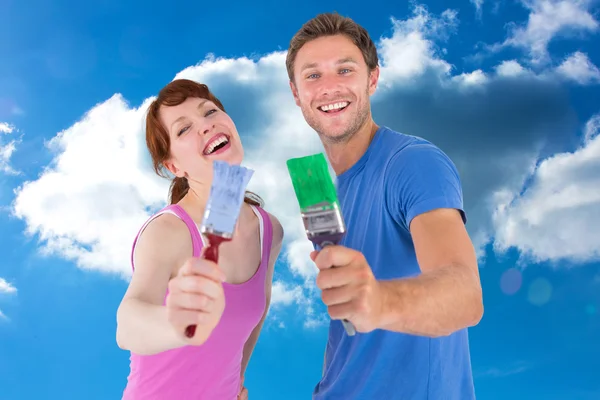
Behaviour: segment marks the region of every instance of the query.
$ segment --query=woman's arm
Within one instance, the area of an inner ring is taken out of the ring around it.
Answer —
[[[166,214],[158,217],[147,226],[138,239],[134,254],[135,269],[131,281],[117,312],[117,326],[116,339],[119,347],[137,354],[149,355],[186,345],[185,339],[173,329],[167,318],[167,310],[164,304],[165,296],[169,281],[179,268],[192,253],[192,244],[188,229],[180,219],[170,214]]]

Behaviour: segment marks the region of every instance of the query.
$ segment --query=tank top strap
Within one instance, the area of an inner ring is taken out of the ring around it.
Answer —
[[[273,236],[273,230],[271,220],[267,212],[259,206],[250,205],[256,214],[259,218],[260,224],[261,250],[261,262],[258,273],[264,274],[268,267]]]
[[[170,206],[179,218],[181,218],[188,228],[192,237],[193,253],[193,257],[199,257],[200,254],[204,245],[204,243],[197,224],[193,220],[189,215],[181,206],[175,204]]]
[[[182,207],[176,204],[172,204],[163,208],[153,215],[142,225],[135,238],[132,246],[131,257],[131,265],[134,270],[134,250],[140,235],[150,222],[162,214],[169,213],[174,215],[181,219],[186,225],[191,235],[193,250],[193,256],[197,258],[200,254],[204,244],[198,228],[190,216],[185,211]]]

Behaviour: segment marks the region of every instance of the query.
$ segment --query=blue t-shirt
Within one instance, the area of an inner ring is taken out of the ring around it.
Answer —
[[[347,232],[341,244],[363,253],[377,280],[386,280],[413,276],[421,274],[408,225],[415,216],[436,208],[453,208],[459,210],[466,224],[466,217],[463,210],[462,191],[458,173],[452,161],[437,147],[423,139],[395,132],[382,126],[376,133],[368,149],[358,162],[337,178],[337,188]],[[348,336],[339,320],[334,320],[330,325],[323,376],[314,391],[313,400],[469,400],[475,398],[469,350],[467,329],[463,329],[445,337],[431,338],[380,330]]]

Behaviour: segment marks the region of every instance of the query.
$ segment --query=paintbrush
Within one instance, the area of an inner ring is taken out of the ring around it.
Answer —
[[[327,245],[338,245],[345,234],[346,230],[335,188],[324,155],[320,153],[310,156],[288,159],[287,165],[299,206],[306,234],[318,251]],[[354,327],[348,320],[341,320],[348,335],[353,336],[356,332]]]
[[[213,161],[213,177],[208,200],[205,209],[202,222],[199,231],[208,239],[208,245],[204,253],[204,258],[218,264],[219,252],[219,245],[224,242],[231,241],[244,199],[246,187],[254,172],[253,170],[237,165],[231,165],[223,161]],[[190,338],[195,335],[196,325],[189,325],[185,331],[185,335]]]

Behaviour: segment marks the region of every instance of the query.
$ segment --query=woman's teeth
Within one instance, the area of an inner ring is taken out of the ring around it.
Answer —
[[[217,148],[218,147],[223,147],[220,145],[225,145],[228,143],[228,139],[225,136],[221,136],[221,137],[212,142],[206,149],[204,154],[208,155],[214,152]]]

